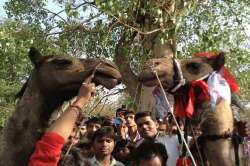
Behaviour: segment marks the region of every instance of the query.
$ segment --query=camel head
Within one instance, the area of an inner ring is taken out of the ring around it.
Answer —
[[[111,62],[98,59],[80,59],[68,56],[58,56],[52,55],[46,56],[42,56],[40,52],[36,48],[31,48],[29,53],[29,57],[31,61],[35,66],[34,73],[35,76],[38,81],[39,86],[38,86],[42,93],[50,95],[63,95],[59,97],[67,96],[67,98],[70,98],[77,94],[77,92],[80,87],[82,82],[87,78],[95,71],[94,77],[92,81],[97,85],[102,85],[107,88],[110,89],[114,87],[119,84],[121,79],[121,75],[116,66]]]
[[[145,63],[143,70],[140,74],[139,77],[139,81],[143,83],[145,86],[149,86],[150,87],[158,85],[158,82],[155,74],[153,71],[157,72],[158,76],[166,90],[169,89],[173,88],[177,83],[178,85],[178,77],[176,76],[177,70],[177,68],[172,57],[162,57],[164,58],[152,59],[150,60]],[[208,74],[209,74],[214,71],[218,71],[223,66],[225,62],[225,58],[223,53],[219,53],[211,57],[194,57],[190,59],[179,60],[181,70],[186,83],[199,79]]]

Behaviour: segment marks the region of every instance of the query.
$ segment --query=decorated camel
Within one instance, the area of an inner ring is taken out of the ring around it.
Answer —
[[[213,110],[211,107],[208,93],[203,91],[205,84],[212,73],[221,71],[225,62],[225,58],[223,53],[213,54],[213,57],[194,57],[190,59],[181,60],[177,60],[171,57],[165,57],[156,59],[152,59],[148,61],[139,76],[139,80],[146,86],[150,87],[159,85],[159,81],[160,80],[165,91],[174,95],[175,103],[175,114],[180,117],[190,119],[197,123],[197,119],[201,125],[204,157],[205,156],[210,165],[215,166],[229,166],[234,165],[234,156],[232,140],[231,138],[233,130],[233,115],[231,109],[230,102],[224,99],[219,99],[216,104]],[[156,78],[159,77],[159,80]]]
[[[66,100],[70,99],[77,94],[78,90],[85,78],[89,77],[93,72],[95,70],[93,81],[96,85],[102,85],[107,88],[110,89],[120,83],[121,76],[116,66],[111,62],[98,59],[79,59],[67,56],[56,56],[52,55],[48,56],[42,56],[39,51],[34,48],[31,48],[29,54],[30,59],[34,65],[34,69],[31,74],[28,80],[19,93],[20,100],[19,100],[15,110],[9,119],[3,131],[0,142],[0,165],[9,166],[26,166],[30,156],[34,149],[35,144],[42,135],[44,130],[47,126],[52,112],[62,104]]]

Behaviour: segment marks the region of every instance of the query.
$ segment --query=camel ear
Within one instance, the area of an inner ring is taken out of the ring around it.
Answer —
[[[225,63],[225,56],[224,52],[220,52],[216,57],[216,58],[210,60],[212,61],[211,64],[214,70],[218,71],[222,68],[220,67],[223,67]]]
[[[37,67],[38,67],[42,59],[42,55],[41,54],[36,48],[32,47],[31,46],[29,53],[29,57],[32,63]]]

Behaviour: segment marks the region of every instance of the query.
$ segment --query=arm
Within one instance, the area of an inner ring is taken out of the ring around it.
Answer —
[[[29,166],[56,166],[58,161],[60,158],[61,150],[65,142],[68,138],[69,137],[77,119],[79,114],[80,114],[80,109],[77,108],[81,108],[87,104],[91,97],[95,92],[95,85],[93,84],[86,84],[84,83],[81,87],[79,91],[77,99],[63,114],[48,130],[42,138],[42,139],[37,142],[35,151],[32,155],[29,162]]]
[[[80,113],[80,108],[81,108],[86,105],[91,97],[95,92],[95,85],[93,84],[83,84],[80,89],[76,100],[63,114],[48,130],[48,132],[53,132],[58,134],[64,138],[64,140],[67,140],[68,136],[69,137],[72,130],[74,126],[78,116]]]

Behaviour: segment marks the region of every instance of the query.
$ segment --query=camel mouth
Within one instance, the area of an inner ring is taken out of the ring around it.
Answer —
[[[121,76],[120,72],[116,69],[114,68],[110,68],[112,69],[108,70],[105,68],[98,68],[96,71],[93,81],[97,85],[103,85],[105,88],[110,89],[114,88],[117,85],[121,83]]]
[[[97,70],[95,74],[95,77],[100,77],[109,79],[113,79],[120,80],[121,78],[121,77],[120,73],[108,74],[110,73],[104,72]]]
[[[139,80],[143,85],[150,86],[155,86],[159,84],[157,78],[155,74],[151,71],[150,73],[141,73],[139,76]],[[158,78],[159,76],[160,81],[164,81],[166,74],[165,72],[157,72],[158,74]]]

